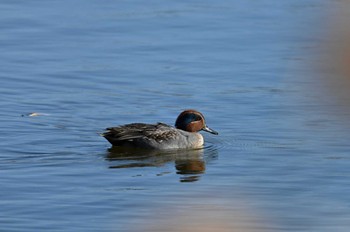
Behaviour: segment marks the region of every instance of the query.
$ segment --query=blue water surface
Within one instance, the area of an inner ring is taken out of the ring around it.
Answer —
[[[350,227],[349,147],[350,133],[347,117],[337,117],[345,113],[332,106],[332,101],[321,101],[317,74],[308,67],[308,61],[324,29],[322,22],[327,10],[335,4],[328,0],[248,1],[107,1],[66,1],[27,1],[5,0],[0,2],[0,76],[1,80],[0,91],[0,185],[0,231],[173,231],[197,228],[213,228],[217,231],[288,231],[348,231]],[[208,126],[218,131],[219,136],[204,133],[206,144],[202,150],[157,154],[152,153],[132,154],[110,150],[110,144],[97,134],[107,127],[134,122],[174,124],[177,116],[183,109],[195,108],[205,115]]]

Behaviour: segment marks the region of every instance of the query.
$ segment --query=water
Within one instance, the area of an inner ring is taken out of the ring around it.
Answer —
[[[213,231],[231,231],[235,229],[241,231],[348,231],[350,227],[349,148],[350,131],[346,113],[335,107],[331,97],[323,99],[318,75],[307,68],[308,56],[321,38],[317,36],[323,29],[321,22],[326,9],[332,6],[330,1],[200,1],[25,1],[5,1],[0,2],[1,15],[0,56],[0,120],[1,133],[0,148],[0,227],[1,231],[170,231],[203,228]],[[186,108],[196,108],[206,116],[208,126],[218,131],[220,136],[205,134],[206,147],[201,150],[161,154],[133,154],[112,150],[108,142],[97,134],[105,128],[131,122],[161,122],[173,124],[178,114]],[[33,112],[41,113],[37,116],[27,116]]]

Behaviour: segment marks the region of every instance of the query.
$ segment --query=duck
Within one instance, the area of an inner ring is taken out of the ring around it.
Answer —
[[[106,130],[100,135],[109,141],[113,146],[134,148],[162,150],[181,149],[193,149],[202,148],[204,144],[204,138],[198,131],[204,131],[218,136],[218,132],[209,128],[206,124],[203,114],[196,110],[188,109],[179,114],[175,122],[175,127],[159,122],[155,124],[137,123],[132,123],[119,126],[106,128]]]

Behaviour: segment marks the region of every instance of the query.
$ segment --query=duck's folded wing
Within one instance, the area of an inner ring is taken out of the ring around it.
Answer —
[[[172,127],[162,123],[155,124],[133,123],[131,124],[123,125],[123,126],[107,128],[106,131],[101,135],[104,137],[110,142],[114,145],[128,145],[128,143],[133,143],[129,145],[139,145],[143,146],[148,145],[152,147],[157,143],[161,143],[168,140],[173,139],[176,134],[176,130]]]

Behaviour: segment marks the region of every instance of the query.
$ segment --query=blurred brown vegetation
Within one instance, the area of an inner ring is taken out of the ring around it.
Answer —
[[[326,17],[325,18],[325,22],[321,22],[320,26],[326,28],[324,38],[321,39],[321,43],[319,51],[321,55],[321,59],[317,59],[317,68],[319,71],[321,76],[325,77],[331,95],[335,100],[337,105],[345,106],[348,110],[350,107],[350,1],[344,1],[340,2],[334,2]]]

